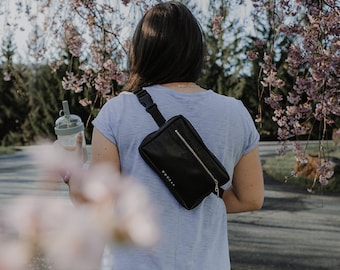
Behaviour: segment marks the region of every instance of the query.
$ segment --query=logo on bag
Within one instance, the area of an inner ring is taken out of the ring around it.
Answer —
[[[165,171],[166,170],[162,170],[161,172],[168,181],[173,187],[175,187],[175,183],[173,182],[171,178]]]

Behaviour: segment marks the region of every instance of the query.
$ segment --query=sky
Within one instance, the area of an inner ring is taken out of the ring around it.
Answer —
[[[5,37],[9,34],[8,28],[8,24],[13,25],[14,21],[18,24],[17,30],[14,33],[14,40],[19,51],[20,55],[24,56],[26,52],[27,42],[28,36],[31,29],[30,25],[27,19],[23,16],[19,16],[16,12],[15,5],[15,1],[5,0],[0,0],[0,13],[1,11],[0,20],[0,41],[2,41],[4,37]]]

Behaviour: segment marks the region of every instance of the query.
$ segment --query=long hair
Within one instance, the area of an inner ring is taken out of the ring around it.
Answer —
[[[129,51],[129,60],[130,72],[129,77],[124,89],[131,91],[144,86],[173,82],[194,82],[198,80],[202,68],[205,51],[203,32],[199,24],[188,8],[179,2],[173,1],[159,4],[147,11],[137,26],[133,36]]]

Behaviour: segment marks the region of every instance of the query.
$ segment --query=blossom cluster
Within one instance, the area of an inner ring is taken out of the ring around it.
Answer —
[[[264,41],[254,45],[264,50],[263,62],[260,77],[262,89],[261,93],[265,93],[265,101],[274,111],[273,120],[278,124],[278,139],[283,141],[309,133],[315,120],[322,123],[323,129],[320,140],[324,140],[327,126],[336,128],[334,120],[340,116],[340,29],[339,21],[340,8],[336,0],[318,1],[301,0],[297,1],[285,0],[252,0],[256,15],[263,14],[271,14],[270,28],[275,35],[269,46],[263,47]],[[279,38],[289,40],[287,50],[287,57],[284,64],[284,68],[291,78],[285,77],[277,71],[278,58],[275,45]],[[320,182],[324,184],[330,175],[326,161],[319,166]],[[251,60],[258,60],[259,54],[255,51],[250,51],[247,56]],[[304,158],[300,151],[295,151],[296,156],[301,162]],[[286,84],[284,80],[293,80],[293,87],[287,88],[291,84]]]
[[[221,16],[213,16],[211,20],[212,26],[213,26],[212,30],[214,34],[218,36],[219,35],[223,33],[223,30],[222,23],[224,20],[225,19]]]
[[[83,24],[77,23],[76,27],[74,22],[67,21],[64,25],[64,30],[65,34],[64,45],[68,48],[71,55],[79,59],[80,64],[78,69],[67,72],[63,80],[63,88],[78,93],[84,92],[84,98],[79,101],[84,106],[93,104],[95,100],[102,98],[108,99],[114,95],[114,82],[121,85],[125,82],[126,76],[117,63],[121,62],[124,57],[126,49],[120,42],[118,37],[121,30],[121,20],[112,21],[106,18],[113,18],[118,17],[113,15],[119,13],[116,9],[106,4],[94,6],[94,3],[91,4],[83,1],[72,1],[69,5],[75,16],[79,16]],[[81,24],[83,35],[78,34],[77,28],[81,28]],[[85,32],[88,38],[84,40]],[[72,61],[70,65],[72,68]],[[128,4],[127,1],[124,5]]]
[[[115,95],[118,88],[122,86],[127,79],[126,69],[127,47],[130,34],[126,34],[133,28],[136,19],[155,2],[140,0],[136,1],[116,0],[102,2],[74,0],[70,1],[46,1],[36,0],[27,2],[18,0],[16,4],[16,17],[26,16],[35,30],[30,34],[29,51],[35,62],[48,60],[52,72],[56,72],[61,66],[68,66],[67,71],[64,76],[62,84],[63,88],[81,96],[80,105],[87,106],[97,104],[101,105],[108,99]],[[4,72],[4,80],[10,80],[10,72]],[[12,31],[16,30],[17,24],[12,24]],[[2,5],[0,2],[0,13]]]
[[[158,240],[158,227],[154,217],[154,210],[150,203],[148,193],[137,181],[128,177],[122,177],[110,166],[104,164],[96,165],[85,171],[82,167],[82,163],[75,153],[56,147],[41,145],[32,154],[41,173],[43,186],[56,187],[61,180],[57,176],[66,171],[71,172],[77,198],[72,205],[69,198],[56,194],[52,197],[50,192],[36,196],[22,197],[15,199],[5,207],[0,208],[0,269],[5,270],[40,269],[99,269],[104,246],[108,244],[122,244],[130,243],[145,248],[153,246]],[[34,267],[36,263],[48,265],[48,267]],[[79,204],[80,200],[84,204]]]

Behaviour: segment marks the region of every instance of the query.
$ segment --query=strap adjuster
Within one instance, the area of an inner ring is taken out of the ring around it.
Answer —
[[[141,88],[134,92],[137,96],[141,104],[147,109],[151,107],[154,103],[150,95],[142,88]]]
[[[134,92],[134,93],[137,97],[140,103],[145,107],[147,112],[150,113],[153,118],[159,127],[161,127],[166,121],[165,119],[158,109],[157,105],[154,103],[151,97],[147,91],[145,89],[141,88],[135,91]]]

